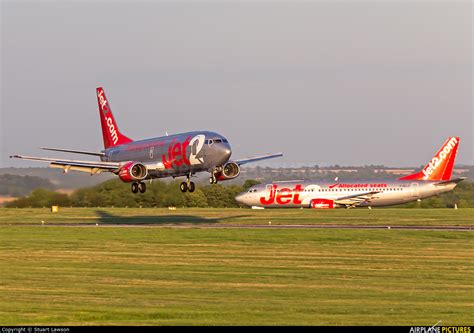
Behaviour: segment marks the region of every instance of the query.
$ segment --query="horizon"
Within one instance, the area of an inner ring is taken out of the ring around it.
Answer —
[[[314,167],[323,168],[332,168],[336,167],[343,168],[350,168],[379,167],[389,169],[413,169],[417,170],[422,168],[427,164],[423,164],[416,166],[391,166],[374,164],[356,165],[345,165],[335,164],[321,165],[323,164],[303,165],[304,164],[299,165],[295,164],[296,165],[277,166],[263,165],[264,163],[256,165],[247,165],[241,169],[256,168],[271,168],[275,169],[282,168],[316,168]],[[44,166],[10,166],[0,167],[0,170],[5,169],[27,169],[34,168],[56,170],[61,173],[63,173],[63,171],[59,169],[52,168],[42,165]],[[469,168],[474,167],[474,165],[464,164],[454,164],[454,169],[459,168]],[[77,173],[81,172],[75,171]]]

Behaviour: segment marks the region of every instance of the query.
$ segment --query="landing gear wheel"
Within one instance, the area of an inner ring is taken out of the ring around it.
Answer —
[[[137,193],[139,189],[138,183],[132,183],[131,188],[131,189],[133,193]]]
[[[210,185],[211,184],[217,184],[217,180],[215,176],[213,176],[209,178]]]
[[[192,193],[193,192],[195,191],[195,183],[193,182],[189,182],[191,183],[187,184],[188,188],[188,191]]]
[[[142,182],[138,183],[138,189],[141,193],[145,193],[146,191],[146,184]]]
[[[180,185],[180,189],[182,193],[183,191],[183,193],[187,191],[188,189],[188,184],[185,182],[181,182]]]

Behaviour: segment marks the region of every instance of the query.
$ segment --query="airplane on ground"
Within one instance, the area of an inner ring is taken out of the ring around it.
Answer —
[[[339,182],[337,178],[333,181],[284,181],[255,185],[246,192],[239,194],[235,199],[240,203],[257,208],[274,208],[295,207],[331,209],[340,207],[351,208],[360,206],[368,207],[396,205],[427,198],[442,193],[453,190],[464,178],[451,179],[452,172],[460,138],[456,137],[450,137],[436,154],[422,170],[413,174],[395,180],[385,179],[374,180],[370,179]]]
[[[71,170],[87,172],[92,175],[104,172],[111,172],[117,175],[122,181],[131,183],[132,193],[143,193],[147,190],[144,180],[156,178],[187,176],[186,182],[181,182],[179,189],[183,192],[195,190],[195,184],[189,179],[197,173],[206,171],[211,173],[209,180],[211,184],[215,184],[219,181],[234,179],[240,175],[240,166],[244,164],[282,156],[280,153],[244,159],[230,160],[232,152],[229,142],[225,137],[215,132],[203,131],[195,131],[135,141],[120,132],[102,87],[96,88],[104,145],[105,149],[100,152],[95,152],[45,147],[40,148],[45,150],[81,154],[100,157],[100,161],[89,161],[48,158],[14,155],[9,158],[15,158],[48,162],[50,167],[63,169],[65,173]]]

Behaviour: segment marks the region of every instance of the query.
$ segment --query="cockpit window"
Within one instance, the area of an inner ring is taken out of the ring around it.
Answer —
[[[215,138],[213,139],[209,139],[205,140],[205,144],[212,145],[214,143],[223,143],[221,142],[227,143],[227,140],[219,138]]]

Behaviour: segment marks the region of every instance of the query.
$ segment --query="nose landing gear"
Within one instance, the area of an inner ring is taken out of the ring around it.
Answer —
[[[210,170],[211,176],[209,179],[210,184],[217,184],[218,182],[217,177],[216,179],[216,174],[217,174],[222,171],[222,167],[217,167]]]

